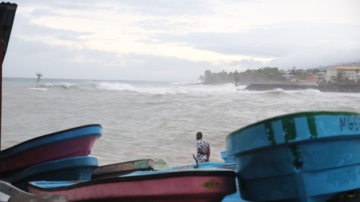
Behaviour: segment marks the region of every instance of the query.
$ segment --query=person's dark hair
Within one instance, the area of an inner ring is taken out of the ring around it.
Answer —
[[[202,133],[201,132],[197,132],[197,134],[196,135],[200,137],[201,139],[202,137]]]

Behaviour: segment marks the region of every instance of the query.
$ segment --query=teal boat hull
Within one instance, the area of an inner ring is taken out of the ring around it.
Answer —
[[[311,202],[325,201],[345,191],[360,189],[360,114],[345,112],[303,112],[276,117],[259,122],[233,132],[227,138],[226,143],[228,158],[236,161],[240,193],[243,199],[253,201],[294,201]]]
[[[2,180],[11,183],[16,187],[24,191],[28,191],[28,182],[35,181],[71,181],[86,180],[90,180],[93,172],[98,166],[98,161],[96,157],[90,156],[85,156],[83,157],[77,157],[65,159],[51,161],[33,166],[27,169],[7,177],[0,179]]]

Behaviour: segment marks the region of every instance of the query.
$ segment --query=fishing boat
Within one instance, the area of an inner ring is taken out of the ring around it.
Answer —
[[[62,196],[50,194],[45,194],[37,195],[31,194],[22,190],[21,190],[7,182],[1,181],[0,182],[0,200],[1,202],[5,201],[10,202],[22,202],[33,201],[31,202],[39,201],[37,202],[43,201],[41,202],[47,201],[66,202],[68,201],[66,197],[67,196]]]
[[[33,194],[43,194],[48,193],[67,196],[69,201],[83,201],[87,200],[96,201],[129,201],[133,202],[148,201],[159,201],[166,202],[181,201],[198,202],[221,201],[225,196],[236,192],[235,177],[235,172],[231,170],[195,170],[177,171],[166,170],[162,171],[138,171],[127,175],[114,178],[109,178],[80,182],[71,182],[67,181],[57,182],[51,182],[41,181],[29,183],[29,192]]]
[[[225,160],[226,158],[226,151],[224,151],[220,153],[225,162],[205,162],[187,165],[181,166],[173,166],[172,168],[173,170],[177,170],[202,169],[224,169],[236,171],[236,164],[231,160]],[[247,201],[242,199],[240,195],[239,187],[237,185],[236,188],[236,192],[232,194],[225,196],[222,202],[247,202]],[[237,179],[236,178],[236,184],[239,184],[237,183]]]
[[[119,177],[117,176],[128,174],[132,172],[139,171],[154,170],[154,161],[151,159],[140,159],[142,160],[137,160],[106,165],[98,167],[98,168],[93,171],[91,179],[109,178],[114,177]]]
[[[95,140],[101,136],[101,125],[97,124],[91,124],[65,130],[34,138],[9,148],[1,151],[0,164],[1,177],[6,177],[14,173],[30,167],[37,164],[53,160],[89,155]]]
[[[264,120],[250,125],[228,134],[226,141],[226,151],[228,158],[236,160],[239,185],[242,198],[251,201],[294,201],[309,202],[326,201],[342,195],[354,191],[359,193],[360,189],[360,114],[348,112],[323,112],[304,112],[284,115]]]
[[[194,164],[179,166],[173,166],[172,169],[175,170],[181,170],[194,169],[199,168],[197,169],[202,169],[209,168],[207,169],[215,168],[213,169],[220,168],[228,168],[233,170],[235,170],[231,168],[235,168],[236,164],[234,163],[215,162],[200,162],[202,163]]]
[[[221,154],[221,156],[225,163],[235,163],[234,159],[229,159],[227,156],[226,151],[223,151],[219,154]]]
[[[161,158],[153,158],[154,163],[153,168],[154,166],[154,170],[171,170],[172,168],[172,167],[165,159]]]
[[[11,183],[18,188],[24,191],[28,191],[28,182],[33,181],[57,181],[62,180],[71,181],[86,180],[90,180],[94,169],[98,168],[98,161],[96,157],[90,156],[82,156],[80,157],[76,157],[58,160],[51,161],[35,165],[29,168],[22,171],[1,179],[2,180]]]

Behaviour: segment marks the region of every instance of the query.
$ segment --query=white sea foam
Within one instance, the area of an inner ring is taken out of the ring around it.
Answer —
[[[120,83],[116,82],[117,83],[99,82],[101,83],[95,83],[95,87],[98,89],[102,90],[115,91],[113,90],[122,91],[126,90],[130,91],[134,91],[135,88],[132,85],[124,83]]]
[[[45,89],[43,84],[40,89],[35,89],[36,82],[32,79],[25,82],[21,79],[12,79],[3,81],[3,125],[2,148],[8,148],[27,140],[46,134],[87,124],[96,123],[102,124],[103,136],[95,143],[91,153],[99,158],[100,165],[129,161],[134,159],[159,157],[167,160],[171,165],[186,165],[194,162],[190,152],[194,151],[195,137],[196,132],[203,131],[204,137],[211,143],[211,161],[222,161],[220,154],[226,147],[226,136],[232,132],[255,122],[283,114],[304,111],[345,111],[360,112],[359,93],[319,93],[315,90],[283,91],[276,93],[265,91],[242,91],[246,86],[236,87],[232,84],[220,85],[192,85],[172,84],[168,82],[110,81],[46,80],[41,80],[41,84],[50,83],[53,87],[49,87],[47,91],[32,91]],[[63,87],[58,87],[52,85],[60,82],[74,83],[76,87],[72,87],[68,90]],[[169,94],[162,96],[149,94],[179,93],[176,95]],[[118,91],[122,89],[130,89],[127,91]]]
[[[51,83],[44,83],[39,85],[42,85],[40,86],[52,87],[54,85]]]
[[[173,82],[170,84],[177,85],[187,85],[191,84],[189,85],[196,84],[200,84],[203,82],[200,80],[196,81],[190,81],[192,82],[186,81],[177,82]]]
[[[274,88],[274,89],[267,91],[270,92],[284,92],[285,90],[281,88]]]
[[[40,83],[39,86],[45,86],[49,88],[50,87],[63,87],[67,89],[68,89],[73,86],[75,86],[75,84],[67,82],[51,83],[45,82],[47,83]]]
[[[49,90],[46,88],[27,88],[31,90],[44,91]]]
[[[237,87],[232,84],[216,85],[192,85],[174,84],[170,86],[158,85],[133,85],[126,83],[121,83],[117,82],[113,83],[105,82],[101,82],[99,83],[95,83],[95,87],[100,90],[117,91],[128,91],[141,93],[158,94],[176,94],[199,93],[234,93],[239,91],[237,90],[242,90],[247,86],[241,86]]]

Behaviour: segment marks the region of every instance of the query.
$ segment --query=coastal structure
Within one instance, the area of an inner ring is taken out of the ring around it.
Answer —
[[[42,73],[38,72],[36,74],[37,78],[38,76],[36,88],[38,88],[38,83],[39,85],[40,78],[42,75]]]
[[[360,81],[360,67],[358,67],[354,62],[352,66],[338,66],[332,67],[328,69],[326,74],[325,79],[328,82],[333,80],[333,78],[339,79],[338,78],[340,74],[342,78],[342,79],[349,80],[357,82]]]

